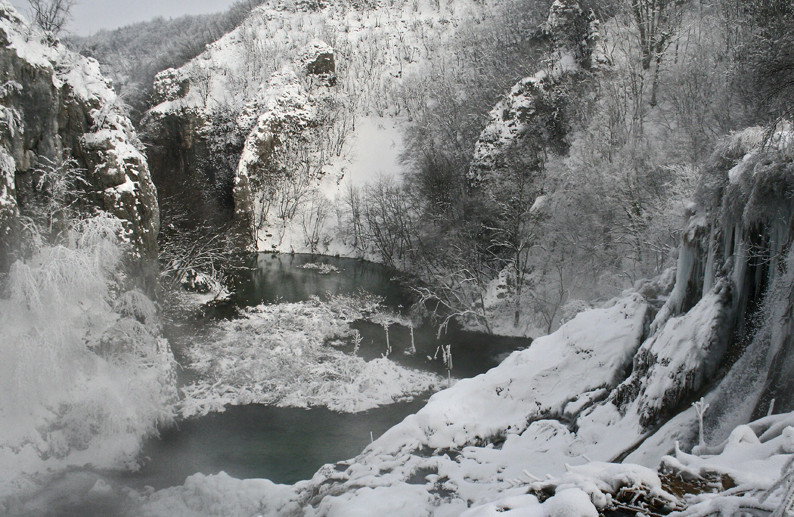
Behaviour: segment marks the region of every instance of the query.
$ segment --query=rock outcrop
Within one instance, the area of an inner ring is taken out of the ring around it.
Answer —
[[[241,227],[249,230],[252,240],[256,242],[258,229],[264,229],[271,235],[279,233],[292,216],[302,195],[301,188],[313,186],[323,174],[322,121],[324,87],[335,85],[335,70],[333,50],[323,42],[315,41],[310,44],[292,66],[274,74],[261,96],[263,108],[245,142],[235,176],[234,189],[235,217]],[[274,243],[275,247],[281,244],[278,237]]]
[[[488,182],[488,177],[515,166],[511,161],[512,151],[518,148],[534,148],[538,163],[528,164],[534,169],[540,169],[545,152],[564,154],[567,150],[567,137],[571,126],[577,89],[584,91],[587,72],[593,70],[595,46],[598,36],[598,22],[593,13],[584,11],[576,0],[557,0],[551,7],[548,19],[537,31],[536,38],[549,46],[548,60],[541,71],[518,82],[506,97],[499,102],[490,113],[490,120],[481,134],[476,144],[468,179],[474,188]]]
[[[6,256],[15,245],[12,230],[19,222],[19,216],[38,197],[36,183],[39,168],[48,164],[58,164],[67,161],[84,170],[85,190],[80,201],[125,220],[129,240],[141,256],[148,259],[156,259],[159,216],[156,192],[135,130],[120,106],[110,84],[101,74],[97,61],[72,53],[51,36],[28,25],[8,2],[0,1],[0,256]]]
[[[261,228],[262,224],[263,200],[277,200],[281,187],[299,184],[303,179],[294,178],[289,159],[301,160],[288,154],[300,146],[302,153],[322,144],[323,139],[312,133],[320,129],[318,93],[336,85],[336,68],[334,50],[321,40],[312,40],[295,58],[258,87],[257,93],[238,110],[214,101],[218,95],[212,84],[197,84],[196,74],[170,68],[158,74],[154,88],[156,100],[161,102],[144,118],[144,127],[152,139],[147,153],[162,194],[193,199],[193,213],[218,224],[233,223],[232,227],[242,239],[241,245],[251,247],[256,241],[255,225]],[[321,168],[312,167],[314,177],[322,174]]]

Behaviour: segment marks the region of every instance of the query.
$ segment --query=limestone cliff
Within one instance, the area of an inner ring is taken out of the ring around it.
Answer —
[[[159,215],[156,192],[135,130],[119,104],[109,82],[101,75],[97,61],[73,53],[51,36],[31,26],[6,1],[0,1],[0,258],[0,266],[8,260],[7,253],[15,246],[13,229],[37,195],[37,170],[48,164],[70,161],[84,172],[86,184],[80,200],[88,206],[107,211],[125,221],[129,240],[142,257],[156,258]]]

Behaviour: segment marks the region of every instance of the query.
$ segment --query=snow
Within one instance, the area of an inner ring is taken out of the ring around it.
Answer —
[[[173,358],[167,342],[158,335],[156,323],[146,319],[152,315],[152,304],[139,293],[122,294],[114,300],[109,283],[121,257],[121,248],[116,238],[122,222],[102,215],[83,223],[71,236],[71,245],[43,247],[26,262],[15,262],[7,278],[8,291],[0,300],[0,389],[5,395],[0,401],[0,514],[12,497],[33,490],[50,473],[56,473],[71,467],[91,464],[98,468],[128,468],[134,466],[142,439],[154,433],[157,424],[171,422],[171,403],[176,394],[173,379]],[[138,321],[139,315],[149,326]]]
[[[612,307],[582,313],[552,335],[536,339],[527,350],[515,352],[497,368],[474,378],[459,381],[454,389],[443,391],[433,396],[425,408],[388,432],[379,441],[392,450],[407,437],[431,448],[453,448],[497,435],[506,429],[524,430],[529,420],[551,412],[560,412],[567,402],[586,391],[615,384],[620,371],[630,360],[639,345],[645,318],[645,304],[638,295],[617,301]],[[561,372],[565,372],[564,381]]]
[[[333,342],[350,341],[355,334],[349,324],[358,319],[371,318],[378,304],[371,298],[338,296],[322,301],[317,298],[305,302],[264,305],[245,311],[241,318],[221,323],[204,342],[195,344],[188,349],[189,367],[199,375],[200,379],[182,388],[181,414],[186,417],[213,411],[223,411],[224,405],[258,403],[289,407],[325,406],[334,411],[357,412],[415,397],[438,387],[443,381],[435,375],[405,368],[384,357],[369,361],[335,348]]]
[[[792,475],[791,467],[794,456],[794,414],[788,413],[764,418],[748,424],[737,426],[725,441],[713,447],[706,447],[689,455],[676,447],[674,455],[663,457],[662,467],[690,479],[719,479],[727,476],[735,487],[715,493],[706,492],[686,497],[689,507],[680,514],[686,516],[706,515],[710,512],[720,510],[724,512],[730,509],[737,512],[742,508],[755,507],[767,508],[771,511],[787,504],[786,495],[791,486],[786,480]]]
[[[175,516],[227,516],[286,515],[297,511],[297,506],[290,502],[291,487],[275,484],[267,480],[260,479],[238,480],[224,473],[208,476],[201,474],[196,474],[187,478],[183,486],[162,490],[147,498],[137,495],[142,504],[138,514],[146,517]]]
[[[400,161],[400,155],[404,148],[402,138],[405,120],[398,117],[363,116],[356,120],[356,129],[349,137],[346,144],[347,148],[345,153],[329,164],[329,177],[337,177],[337,185],[340,179],[355,186],[361,186],[378,176],[399,178],[402,172],[402,167]],[[332,198],[338,198],[341,188],[337,187]]]
[[[362,188],[379,178],[392,178],[396,181],[401,180],[402,168],[399,157],[403,150],[402,133],[406,120],[401,117],[364,116],[356,118],[355,127],[346,138],[343,151],[337,156],[331,157],[323,169],[323,175],[308,198],[311,202],[304,203],[292,220],[284,222],[279,221],[262,231],[258,232],[258,250],[278,250],[283,252],[310,253],[320,252],[324,254],[367,259],[378,262],[379,258],[376,254],[365,253],[363,257],[360,251],[355,250],[340,238],[335,218],[331,217],[322,227],[320,249],[314,249],[307,244],[304,223],[318,203],[327,203],[331,213],[338,213],[345,210],[344,197],[350,189]],[[257,157],[244,154],[241,163],[254,163]]]
[[[0,149],[0,214],[3,218],[15,216],[18,212],[18,208],[15,193],[15,176],[16,164],[13,158],[2,149]]]
[[[314,512],[309,511],[306,515],[313,515],[331,517],[368,517],[374,515],[401,515],[421,517],[432,517],[432,497],[419,486],[403,485],[394,490],[390,487],[365,487],[354,492],[349,492],[336,497],[328,497],[322,500]]]
[[[313,263],[312,262],[297,266],[298,269],[312,270],[317,272],[318,274],[325,275],[339,273],[341,270],[335,266],[331,265],[332,264]]]

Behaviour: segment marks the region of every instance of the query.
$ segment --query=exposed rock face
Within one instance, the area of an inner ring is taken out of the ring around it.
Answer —
[[[204,100],[196,98],[201,89],[213,88],[209,84],[195,85],[196,75],[190,76],[183,70],[167,70],[158,74],[154,89],[160,105],[150,111],[144,121],[146,132],[152,140],[148,152],[155,180],[163,195],[171,195],[190,200],[194,213],[222,224],[232,220],[234,230],[242,236],[246,247],[255,244],[255,225],[261,228],[263,217],[267,219],[267,201],[276,199],[286,179],[292,185],[301,181],[292,177],[291,164],[300,163],[300,157],[294,161],[286,159],[287,154],[299,148],[301,154],[311,154],[313,147],[322,144],[321,138],[309,134],[320,126],[317,92],[336,84],[334,49],[322,41],[314,40],[301,51],[293,62],[272,75],[267,82],[259,86],[257,95],[238,110],[212,102],[213,94],[207,92]],[[322,169],[314,167],[310,175],[320,177]]]
[[[575,89],[582,87],[584,73],[592,68],[595,43],[598,37],[598,24],[592,12],[585,12],[575,0],[556,0],[551,8],[548,19],[538,30],[538,39],[547,41],[550,49],[549,59],[545,68],[534,75],[525,78],[515,85],[507,96],[495,106],[490,115],[490,120],[477,142],[469,174],[470,183],[475,187],[486,181],[488,176],[515,165],[510,163],[511,151],[519,147],[537,149],[538,162],[529,166],[540,169],[542,157],[548,150],[559,154],[567,152],[567,137],[571,123],[571,104],[575,96]]]
[[[318,40],[313,40],[302,53],[299,59],[306,76],[317,78],[321,81],[325,81],[328,86],[333,86],[336,82],[336,66],[334,52],[333,48],[322,41]]]
[[[250,229],[251,239],[256,239],[257,231],[264,228],[272,235],[280,230],[275,226],[286,222],[297,199],[289,199],[301,185],[311,185],[322,176],[322,161],[317,148],[322,139],[316,133],[321,124],[321,102],[316,97],[315,80],[322,86],[335,85],[333,50],[322,42],[314,42],[304,52],[293,68],[301,68],[310,80],[308,87],[304,85],[303,79],[288,68],[274,75],[262,95],[267,100],[264,109],[246,140],[236,172],[234,189],[235,217],[241,227]],[[294,172],[297,163],[307,173]]]
[[[8,3],[0,0],[0,255],[4,255],[14,245],[9,238],[18,215],[35,195],[35,170],[44,163],[72,159],[79,168],[86,170],[86,203],[117,216],[126,222],[129,239],[145,258],[156,258],[159,215],[155,188],[151,180],[147,163],[132,125],[117,104],[116,96],[107,80],[101,76],[97,62],[70,52],[58,42],[28,26]]]

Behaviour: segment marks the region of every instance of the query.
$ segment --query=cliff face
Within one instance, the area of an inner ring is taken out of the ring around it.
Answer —
[[[523,79],[513,87],[507,96],[498,103],[490,113],[490,120],[478,139],[468,177],[473,187],[482,187],[505,170],[516,165],[509,160],[517,148],[530,148],[538,157],[532,168],[539,168],[541,156],[548,152],[563,154],[567,152],[568,134],[575,118],[573,102],[577,91],[588,90],[587,75],[599,61],[593,56],[598,35],[598,22],[593,13],[584,11],[576,0],[558,0],[551,6],[548,20],[538,29],[537,39],[546,43],[550,50],[547,65],[536,74]]]
[[[37,196],[37,170],[46,165],[73,161],[74,166],[84,170],[85,203],[108,212],[125,221],[129,239],[141,256],[151,259],[156,257],[159,216],[156,193],[140,143],[129,120],[124,114],[108,81],[101,75],[97,62],[71,52],[58,42],[28,25],[6,1],[0,1],[0,172],[0,255],[5,256],[15,246],[12,229],[19,223],[19,216]]]
[[[330,90],[336,83],[334,50],[322,41],[314,40],[307,45],[292,62],[273,74],[238,111],[226,106],[195,106],[198,85],[191,82],[184,71],[169,69],[158,74],[154,87],[155,99],[161,103],[147,114],[143,124],[152,140],[148,153],[162,195],[194,200],[188,202],[200,216],[216,223],[234,222],[233,226],[244,238],[243,244],[249,246],[256,241],[257,230],[274,231],[274,223],[292,218],[292,212],[302,196],[300,189],[314,183],[322,176],[323,144],[322,126],[327,125]],[[206,92],[200,94],[208,100],[221,94]],[[295,170],[304,168],[308,171],[308,178]],[[274,203],[283,205],[281,212],[272,207]]]

